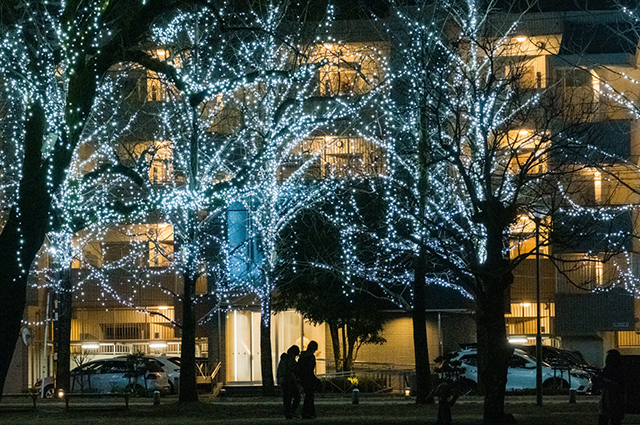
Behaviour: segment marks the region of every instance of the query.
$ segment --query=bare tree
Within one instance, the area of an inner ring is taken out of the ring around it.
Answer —
[[[366,261],[354,260],[353,269],[379,280],[391,294],[410,278],[414,313],[424,312],[421,293],[426,283],[458,287],[474,298],[476,305],[480,389],[485,396],[484,419],[488,424],[509,421],[503,410],[508,361],[513,350],[507,342],[504,313],[508,308],[506,292],[514,280],[513,271],[524,260],[540,253],[549,259],[566,262],[567,258],[543,249],[551,244],[580,251],[580,240],[598,244],[602,257],[628,250],[632,231],[613,231],[613,222],[626,214],[623,207],[583,203],[587,187],[584,173],[620,157],[593,142],[599,137],[593,121],[608,106],[596,96],[590,84],[586,90],[575,90],[566,76],[536,72],[537,58],[558,54],[560,40],[555,34],[525,37],[517,32],[527,13],[496,13],[494,1],[482,6],[473,1],[454,1],[438,7],[424,3],[418,8],[395,8],[398,24],[389,31],[398,56],[391,60],[395,101],[384,103],[393,118],[386,121],[389,131],[377,135],[389,154],[389,174],[377,190],[386,204],[387,230],[376,233],[381,243],[377,254]],[[429,368],[420,369],[419,358],[426,355],[423,319],[415,315],[416,365],[422,398]]]

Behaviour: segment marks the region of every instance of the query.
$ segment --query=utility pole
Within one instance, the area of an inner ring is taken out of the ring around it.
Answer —
[[[539,229],[540,225],[538,217],[535,219],[536,231],[536,323],[536,393],[536,404],[541,407],[543,403],[542,394],[542,345],[541,322],[541,295],[540,272],[540,244]]]

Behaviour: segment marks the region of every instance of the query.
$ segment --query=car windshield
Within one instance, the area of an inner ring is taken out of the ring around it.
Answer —
[[[584,357],[579,351],[576,351],[566,350],[565,353],[566,356],[573,361],[575,365],[585,367],[592,367],[592,366]]]
[[[521,350],[517,350],[519,355],[524,358],[530,360],[530,361],[535,363],[536,361],[535,356],[530,355],[526,352]],[[547,359],[543,359],[542,363],[544,367],[545,366],[550,367],[550,364],[545,360]]]

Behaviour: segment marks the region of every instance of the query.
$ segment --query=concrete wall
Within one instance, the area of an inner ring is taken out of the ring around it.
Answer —
[[[382,336],[388,341],[381,345],[364,345],[360,350],[356,359],[357,364],[374,368],[381,368],[392,367],[398,369],[411,369],[415,367],[413,340],[413,332],[412,319],[408,313],[397,313],[384,326]],[[444,352],[459,350],[459,343],[476,342],[475,323],[473,316],[467,313],[446,313],[427,313],[427,332],[429,359],[433,365],[433,360]],[[328,372],[334,371],[333,349],[329,332],[327,327],[327,351],[326,355]]]
[[[27,380],[28,374],[28,347],[23,343],[22,338],[19,338],[16,344],[16,346],[12,360],[5,383],[3,390],[3,393],[16,393],[24,391],[28,388]]]

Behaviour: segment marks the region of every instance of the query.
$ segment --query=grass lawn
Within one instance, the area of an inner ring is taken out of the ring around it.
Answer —
[[[28,409],[28,401],[18,403],[8,400],[0,405],[0,425],[117,425],[132,424],[139,425],[164,424],[168,425],[197,424],[271,424],[301,423],[316,424],[432,424],[437,417],[437,405],[417,406],[410,400],[399,398],[363,398],[359,405],[352,405],[349,398],[318,399],[316,403],[318,418],[314,420],[298,420],[288,421],[282,418],[281,407],[277,399],[247,398],[210,399],[203,397],[201,402],[187,405],[179,405],[173,398],[164,398],[160,406],[151,406],[150,399],[135,399],[129,409],[124,409],[123,403],[112,400],[72,400],[70,410],[66,411],[61,401],[40,401],[36,411]],[[536,406],[533,397],[508,397],[506,410],[514,415],[519,424],[530,425],[587,425],[597,423],[597,397],[578,398],[578,404],[569,404],[566,397],[546,397],[543,407]],[[453,407],[454,424],[463,425],[479,424],[483,404],[480,398],[465,398]],[[626,424],[640,424],[640,415],[628,415],[622,423]]]

